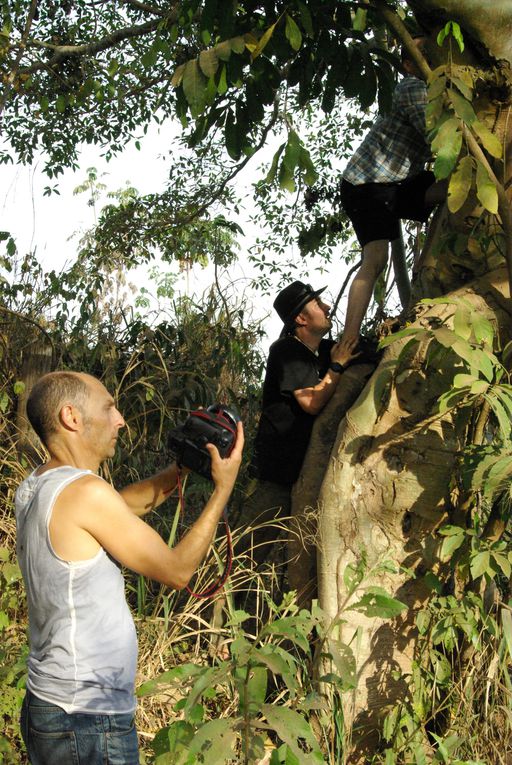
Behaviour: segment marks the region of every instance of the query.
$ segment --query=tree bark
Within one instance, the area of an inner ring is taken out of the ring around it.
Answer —
[[[292,515],[291,534],[289,544],[289,561],[288,572],[290,589],[297,591],[297,599],[301,607],[310,608],[312,599],[316,596],[316,543],[318,520],[318,497],[327,466],[339,423],[357,398],[375,367],[374,364],[363,363],[351,365],[343,374],[335,393],[315,422],[311,438],[299,478],[294,486],[292,494]]]
[[[455,507],[452,479],[461,450],[467,445],[470,408],[446,412],[436,419],[432,416],[438,397],[451,388],[454,372],[448,353],[429,364],[426,340],[409,349],[398,365],[398,356],[410,338],[402,338],[391,345],[358,399],[341,422],[319,495],[318,566],[319,601],[329,624],[343,611],[344,619],[339,628],[339,639],[353,648],[356,657],[357,685],[343,709],[347,738],[352,744],[346,758],[353,763],[365,762],[375,755],[382,719],[391,705],[408,694],[404,677],[410,673],[416,643],[415,620],[417,610],[429,595],[423,582],[425,573],[441,566],[436,553],[438,527],[449,519]],[[412,300],[412,327],[450,326],[453,307],[447,304],[421,304],[421,298],[446,296],[447,300],[463,299],[498,328],[501,347],[510,339],[512,306],[504,255],[507,250],[506,216],[487,215],[473,192],[455,216],[442,207],[434,218],[425,249],[415,267]],[[502,189],[510,195],[512,127],[509,84],[512,76],[512,4],[501,2],[484,7],[471,0],[411,0],[409,4],[434,42],[438,31],[451,19],[461,25],[466,48],[461,56],[455,43],[450,48],[459,61],[475,69],[476,95],[473,105],[479,119],[503,141],[504,157],[489,163]],[[409,607],[400,617],[386,621],[346,609],[351,602],[343,577],[346,566],[366,558],[368,570],[385,560],[393,563],[397,572],[381,572],[374,582]],[[503,210],[509,215],[509,200],[499,199]],[[494,75],[499,86],[494,94],[489,84]]]
[[[380,576],[375,582],[410,607],[404,616],[390,622],[350,612],[349,622],[340,627],[340,640],[355,646],[358,680],[357,688],[344,711],[346,726],[353,727],[354,761],[363,760],[375,746],[380,717],[389,705],[404,696],[404,681],[392,679],[392,670],[409,673],[415,645],[414,619],[418,607],[428,595],[422,584],[424,574],[437,565],[435,553],[435,530],[448,518],[452,508],[451,481],[456,461],[465,441],[467,422],[470,412],[448,413],[433,422],[426,415],[438,397],[449,388],[451,378],[449,365],[430,374],[425,362],[426,343],[421,343],[400,368],[400,374],[393,379],[397,358],[408,337],[392,344],[363,392],[342,422],[320,494],[318,585],[321,605],[330,621],[335,618],[348,595],[343,578],[345,567],[365,554],[369,569],[385,559],[414,572],[417,578],[411,579],[403,570]],[[467,299],[476,310],[507,329],[506,335],[510,337],[510,305],[505,305],[508,287],[506,270],[502,268],[450,294],[450,298]],[[418,309],[417,326],[435,326],[454,312],[447,304]]]

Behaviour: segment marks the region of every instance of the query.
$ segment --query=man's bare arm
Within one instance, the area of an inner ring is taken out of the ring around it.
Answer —
[[[333,370],[329,369],[324,377],[317,385],[293,391],[293,394],[301,408],[310,415],[318,415],[332,397],[336,389],[341,373]],[[331,361],[342,365],[345,365],[359,356],[359,353],[353,353],[359,339],[358,337],[350,340],[343,339],[332,347],[331,352]]]
[[[52,523],[59,528],[66,523],[66,541],[74,532],[79,545],[84,535],[92,539],[123,565],[139,573],[176,589],[185,587],[206,555],[224,508],[230,497],[240,465],[244,439],[242,427],[239,423],[236,443],[231,455],[223,460],[215,447],[208,445],[212,461],[213,491],[202,513],[189,531],[174,548],[170,548],[157,532],[134,513],[127,505],[123,497],[108,484],[95,476],[87,476],[64,490],[55,505]]]
[[[119,492],[130,509],[136,516],[141,516],[159,506],[162,502],[166,500],[176,487],[177,483],[178,468],[175,462],[162,471],[151,477],[129,485],[121,490]]]

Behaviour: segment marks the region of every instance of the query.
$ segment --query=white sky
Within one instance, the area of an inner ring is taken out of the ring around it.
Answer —
[[[8,230],[14,237],[21,254],[33,249],[43,268],[59,270],[74,260],[80,233],[94,225],[94,209],[87,205],[88,193],[73,194],[74,189],[86,180],[88,167],[95,167],[98,174],[98,181],[104,183],[109,191],[116,190],[130,183],[142,194],[163,190],[167,177],[169,158],[160,156],[168,150],[171,125],[167,124],[161,127],[153,125],[142,140],[140,152],[132,143],[119,155],[107,163],[98,147],[84,147],[80,157],[80,170],[66,170],[58,180],[59,195],[44,196],[43,192],[46,185],[52,186],[57,182],[42,174],[43,160],[39,160],[32,167],[4,165],[0,167],[0,230]],[[245,238],[241,238],[240,263],[229,270],[230,281],[235,281],[237,295],[246,290],[253,306],[254,316],[263,320],[263,327],[267,334],[266,346],[278,337],[282,324],[272,308],[272,299],[248,288],[251,279],[258,276],[244,256],[251,242],[251,226],[242,211],[238,221],[245,233]],[[212,269],[202,269],[196,265],[187,280],[183,274],[176,286],[179,291],[201,294],[213,281]],[[331,285],[326,292],[327,300],[334,299],[343,279],[344,265],[337,264],[333,269],[333,276],[315,274],[310,278],[315,286]],[[246,178],[253,182],[263,157],[258,155],[251,167],[245,168]],[[128,282],[141,284],[148,266],[144,266],[139,273],[132,271],[128,273]],[[238,181],[237,190],[243,190],[243,175]],[[108,201],[106,195],[100,202],[97,212]],[[273,156],[270,150],[265,156]]]

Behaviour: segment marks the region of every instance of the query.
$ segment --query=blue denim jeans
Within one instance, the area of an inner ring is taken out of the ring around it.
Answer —
[[[59,707],[40,699],[27,690],[21,713],[21,731],[28,753],[31,765],[139,765],[138,746],[137,735],[132,714],[97,715],[93,714],[77,713],[68,714]]]

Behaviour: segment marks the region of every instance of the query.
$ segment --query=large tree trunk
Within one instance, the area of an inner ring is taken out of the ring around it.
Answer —
[[[415,615],[428,594],[423,582],[424,574],[440,565],[436,553],[436,529],[454,513],[457,499],[452,480],[458,456],[468,440],[469,409],[432,417],[437,399],[452,386],[453,362],[446,356],[435,364],[427,364],[427,340],[408,350],[397,371],[397,360],[409,337],[393,342],[362,393],[341,422],[319,496],[318,579],[320,604],[331,621],[351,602],[343,574],[347,566],[365,557],[368,569],[383,561],[393,562],[398,572],[380,572],[373,582],[410,607],[397,619],[385,621],[348,610],[338,632],[341,640],[353,648],[357,665],[357,685],[344,710],[344,719],[352,741],[351,762],[361,762],[375,754],[382,715],[408,691],[400,678],[409,673],[415,648]],[[444,322],[449,328],[454,306],[417,304],[419,298],[443,296],[464,300],[498,327],[502,345],[510,339],[512,308],[500,221],[480,209],[473,194],[455,217],[443,209],[436,217],[426,251],[420,260],[413,290],[414,326],[434,328]],[[477,3],[443,0],[409,3],[420,10],[422,22],[433,26],[433,41],[440,24],[452,18],[460,22],[467,43],[471,33],[495,55],[510,60],[510,33],[505,41],[496,34],[494,12],[499,9],[503,33],[511,25],[512,3],[496,3],[485,14],[480,3],[475,11],[470,10]],[[511,175],[508,161],[512,134],[509,103],[493,103],[486,92],[474,104],[479,117],[503,140],[506,161],[493,161],[494,173],[505,187]],[[457,233],[466,236],[468,244],[462,249],[458,246]],[[475,46],[469,45],[470,63],[475,57]],[[488,237],[478,239],[484,230]]]
[[[458,455],[465,442],[469,411],[432,420],[426,414],[439,396],[447,390],[451,377],[449,367],[429,374],[425,367],[425,343],[401,366],[398,381],[391,379],[397,357],[407,338],[392,345],[360,397],[342,422],[320,495],[319,562],[319,588],[320,602],[329,619],[334,619],[348,596],[343,574],[347,566],[365,556],[368,568],[385,561],[415,572],[415,580],[404,572],[380,574],[374,582],[410,607],[403,617],[390,622],[366,617],[351,611],[349,621],[340,628],[340,640],[355,647],[358,678],[357,687],[344,714],[347,725],[355,725],[362,748],[357,747],[358,755],[366,754],[375,744],[379,717],[389,704],[403,697],[405,690],[402,680],[393,680],[392,671],[410,672],[415,643],[414,621],[417,609],[427,595],[422,582],[424,574],[438,565],[433,534],[442,521],[447,521],[454,508],[452,500],[452,476]],[[511,310],[505,311],[503,295],[508,295],[507,271],[503,268],[449,295],[467,300],[475,309],[509,330]],[[454,312],[450,305],[438,305],[421,310],[416,323],[421,326],[434,325]]]

